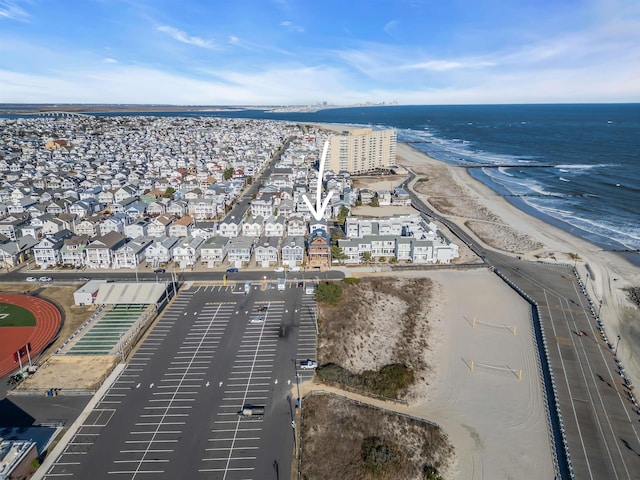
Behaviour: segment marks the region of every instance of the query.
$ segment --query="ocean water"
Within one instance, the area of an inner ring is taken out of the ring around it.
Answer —
[[[256,118],[316,123],[335,123],[397,128],[399,140],[407,143],[437,159],[451,164],[468,166],[472,176],[486,184],[521,209],[608,250],[640,251],[640,104],[564,104],[557,105],[397,106],[379,106],[327,109],[311,112],[274,112],[258,110],[152,113],[164,116],[209,116],[243,118]],[[149,115],[149,113],[130,112],[126,115]]]

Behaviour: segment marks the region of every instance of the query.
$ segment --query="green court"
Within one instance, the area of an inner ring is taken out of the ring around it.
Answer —
[[[23,327],[25,326],[36,327],[36,319],[32,313],[24,308],[12,304],[0,303],[0,327]]]

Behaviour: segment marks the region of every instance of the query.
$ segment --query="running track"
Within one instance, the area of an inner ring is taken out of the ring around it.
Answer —
[[[36,327],[1,327],[0,348],[0,378],[19,368],[19,363],[14,361],[13,353],[30,341],[31,347],[30,355],[32,359],[42,352],[59,331],[61,324],[61,315],[59,311],[54,305],[47,301],[33,296],[16,294],[0,294],[0,302],[11,304],[27,309],[34,315],[36,322]],[[23,355],[23,365],[27,360],[27,356]]]

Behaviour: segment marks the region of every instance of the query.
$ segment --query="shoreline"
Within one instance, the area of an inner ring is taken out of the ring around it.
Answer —
[[[471,176],[465,167],[452,165],[434,158],[404,142],[397,142],[398,163],[414,172],[416,176],[410,188],[414,189],[415,184],[419,176],[435,169],[445,169],[460,189],[462,193],[493,214],[505,225],[543,244],[544,248],[527,252],[520,255],[523,259],[533,261],[554,261],[564,263],[573,263],[582,278],[587,278],[587,291],[596,303],[602,302],[600,316],[610,339],[621,335],[618,354],[626,366],[634,383],[640,381],[640,335],[636,334],[630,318],[631,311],[635,308],[628,298],[624,289],[640,285],[640,268],[619,253],[602,249],[598,246],[518,208],[488,186]],[[509,254],[514,254],[489,245],[465,224],[466,218],[440,212],[450,220],[469,233],[486,248]],[[415,191],[419,196],[436,211],[429,195]],[[568,254],[578,255],[578,259]],[[474,217],[471,211],[469,218]]]

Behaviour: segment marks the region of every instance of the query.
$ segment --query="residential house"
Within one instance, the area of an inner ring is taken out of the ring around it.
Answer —
[[[60,263],[61,259],[61,247],[62,249],[64,239],[69,238],[74,234],[69,230],[61,230],[42,239],[40,241],[37,245],[33,247],[34,262],[42,269],[53,267]]]
[[[275,237],[268,237],[264,236],[259,239],[255,246],[255,259],[256,263],[264,268],[278,264],[280,247],[280,239]]]
[[[201,260],[202,263],[207,265],[208,268],[213,268],[220,265],[224,260],[226,256],[229,239],[225,237],[216,236],[212,236],[203,243],[200,250]]]
[[[135,222],[124,226],[123,232],[127,237],[131,238],[144,237],[148,236],[148,227],[151,221],[151,219],[147,217],[143,217]]]
[[[148,230],[148,235],[152,237],[162,237],[167,235],[169,231],[169,225],[176,219],[171,215],[164,214],[152,219],[149,225]]]
[[[138,193],[137,189],[131,185],[126,185],[115,191],[114,196],[114,201],[119,203],[125,199],[131,197],[137,197]]]
[[[264,218],[273,215],[275,210],[274,195],[267,194],[263,194],[263,195],[254,199],[250,203],[251,211],[251,215],[256,216],[261,216]]]
[[[239,236],[242,230],[241,223],[241,218],[232,216],[225,219],[219,223],[218,227],[218,231],[219,235],[225,237],[229,238],[233,238]]]
[[[116,250],[126,243],[127,238],[123,235],[117,232],[110,232],[103,236],[97,236],[89,243],[85,249],[85,266],[92,269],[99,268],[110,268],[113,264],[114,257]]]
[[[101,210],[101,206],[96,199],[90,198],[85,200],[80,200],[72,204],[69,208],[69,213],[77,214],[78,218],[82,218],[93,215],[97,213]]]
[[[173,261],[177,263],[181,269],[194,266],[200,257],[201,253],[201,247],[204,242],[204,239],[199,237],[188,239],[182,239],[173,249],[172,256],[173,254]]]
[[[264,220],[262,216],[254,216],[248,215],[242,222],[242,236],[252,237],[256,238],[261,236],[263,231],[263,226]]]
[[[176,220],[172,223],[169,226],[168,232],[170,236],[181,238],[187,237],[191,236],[194,225],[194,221],[192,217],[186,215]]]
[[[3,241],[0,241],[0,268],[12,268],[29,260],[33,253],[33,248],[40,242],[36,239],[29,235],[20,237],[15,241],[11,241],[7,238],[3,236]]]
[[[194,221],[194,226],[191,232],[191,237],[200,237],[206,240],[210,238],[216,234],[217,228],[217,223],[212,221],[201,221],[196,224]]]
[[[89,236],[85,235],[75,235],[68,238],[64,239],[60,252],[60,263],[64,266],[71,266],[75,268],[81,268],[84,264],[84,251],[89,242]]]
[[[125,243],[115,250],[113,257],[113,268],[130,268],[137,269],[144,259],[147,248],[153,243],[152,239],[144,237],[138,237]]]
[[[331,268],[331,244],[330,239],[326,231],[321,229],[313,231],[308,237],[306,246],[307,254],[307,263],[310,268],[317,268],[322,270]]]
[[[76,224],[74,232],[78,235],[85,235],[91,237],[93,237],[99,234],[99,229],[100,223],[105,218],[101,215],[96,215],[89,217],[82,220]]]
[[[279,215],[278,217],[272,216],[268,217],[264,223],[264,235],[268,237],[276,237],[281,238],[285,233],[285,221],[284,217]]]
[[[147,203],[146,214],[152,216],[158,216],[163,214],[166,213],[166,206],[164,203],[157,201],[154,201]]]
[[[166,265],[171,261],[173,250],[180,240],[175,237],[157,237],[149,247],[147,248],[145,257],[146,263],[156,268],[162,265]]]
[[[13,214],[1,219],[0,220],[0,234],[5,236],[11,240],[11,241],[15,241],[18,236],[18,232],[23,228],[29,226],[29,215],[25,213],[23,214]]]
[[[253,251],[253,239],[250,237],[242,236],[238,236],[230,239],[227,245],[227,260],[229,264],[234,265],[239,268],[244,264],[248,264],[251,259]]]
[[[304,240],[304,236],[286,236],[282,244],[281,253],[282,264],[290,267],[302,265],[304,262],[304,255],[305,249]]]
[[[307,234],[307,224],[303,217],[298,215],[294,215],[289,217],[287,221],[287,236],[293,237],[304,236]]]

